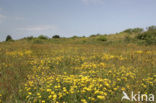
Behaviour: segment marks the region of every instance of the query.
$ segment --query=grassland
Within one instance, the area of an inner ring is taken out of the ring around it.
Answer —
[[[0,43],[0,102],[7,103],[57,103],[55,102],[62,103],[121,103],[121,99],[123,95],[122,92],[131,93],[133,90],[136,94],[139,91],[144,94],[149,94],[151,93],[156,95],[156,45],[139,45],[135,43],[126,43],[124,40],[126,34],[117,34],[108,36],[108,41],[96,41],[95,37],[85,38],[75,38],[65,39],[67,38],[48,40],[41,40],[37,39],[31,40],[24,40],[26,39],[10,42],[6,42]],[[125,100],[122,102],[130,102]]]

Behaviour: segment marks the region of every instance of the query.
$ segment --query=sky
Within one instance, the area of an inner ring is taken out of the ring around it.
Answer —
[[[57,34],[63,37],[70,37],[75,35],[80,36],[88,36],[92,34],[96,34],[98,33],[105,34],[116,33],[125,30],[125,29],[138,27],[145,28],[152,25],[156,25],[156,0],[0,0],[0,41],[4,41],[7,35],[11,35],[14,39],[18,39],[29,36],[38,36],[42,34],[51,37]]]

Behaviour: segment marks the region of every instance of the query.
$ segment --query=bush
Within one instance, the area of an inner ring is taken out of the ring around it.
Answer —
[[[97,34],[93,34],[89,36],[91,37],[96,37],[102,35],[98,33]]]
[[[147,44],[156,44],[156,29],[154,30],[149,29],[148,31],[140,34],[135,37],[140,40],[144,40]]]
[[[60,36],[59,35],[55,35],[51,38],[60,38]]]
[[[38,36],[39,39],[48,39],[48,37],[43,35]]]
[[[6,38],[6,41],[12,41],[13,40],[11,36],[9,34]]]
[[[142,33],[144,30],[141,28],[136,28],[130,29],[132,28],[128,29],[127,29],[122,32],[125,32],[130,34],[135,33]]]
[[[107,40],[106,36],[102,35],[100,36],[99,37],[98,35],[97,40],[102,41],[107,41]]]
[[[150,45],[151,44],[156,44],[156,38],[149,38],[151,39],[146,39],[146,43]]]
[[[130,33],[128,34],[132,33],[132,29],[127,29],[122,32],[128,33]]]
[[[30,37],[26,37],[23,39],[31,40],[35,38],[32,36],[28,36]]]
[[[149,26],[147,29],[147,31],[152,31],[156,30],[156,26],[152,25],[154,26]]]
[[[77,36],[72,36],[71,38],[73,39],[77,38],[81,38]]]

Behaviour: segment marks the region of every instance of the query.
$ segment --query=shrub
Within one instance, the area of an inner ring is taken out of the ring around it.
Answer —
[[[60,38],[60,36],[59,35],[55,35],[51,38]]]
[[[154,26],[149,26],[147,29],[147,31],[152,31],[156,30],[156,26],[152,25]]]
[[[72,36],[71,38],[73,39],[78,38],[80,37],[76,36]]]
[[[96,37],[102,35],[98,33],[97,34],[93,34],[89,36],[91,37]]]
[[[39,39],[48,39],[48,37],[43,35],[38,36]]]
[[[148,31],[137,35],[136,38],[140,40],[144,40],[147,44],[156,44],[156,29],[154,30],[149,29]]]
[[[6,38],[6,41],[9,41],[13,40],[11,36],[9,34]]]
[[[144,30],[145,29],[139,28],[135,28],[131,31],[134,33],[142,33]]]
[[[122,32],[130,33],[128,34],[132,33],[132,29],[127,29]]]
[[[125,32],[130,34],[135,33],[142,33],[144,30],[141,28],[136,28],[130,29],[132,28],[128,29],[127,29],[122,32]]]
[[[23,39],[31,40],[35,38],[32,36],[28,36],[30,37],[26,37]]]
[[[146,39],[146,43],[150,45],[151,44],[156,44],[156,38],[148,38],[150,39]]]
[[[100,36],[99,37],[98,35],[97,40],[102,41],[107,41],[107,40],[106,36],[102,35]]]

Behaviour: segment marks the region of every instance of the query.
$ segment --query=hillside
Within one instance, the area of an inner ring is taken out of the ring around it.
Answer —
[[[125,32],[109,35],[93,35],[89,37],[56,38],[39,38],[29,37],[19,40],[14,41],[10,40],[0,43],[0,101],[4,103],[51,103],[55,102],[64,103],[74,103],[72,102],[81,103],[79,102],[85,103],[89,102],[90,103],[120,103],[123,95],[122,92],[124,91],[129,94],[133,91],[135,94],[139,93],[148,95],[147,101],[154,101],[149,98],[151,94],[155,95],[156,83],[156,47],[153,34],[156,31],[147,31],[142,33],[134,33],[130,34]],[[131,101],[125,100],[122,101],[129,103]],[[146,102],[146,98],[140,99]],[[152,35],[151,37],[145,35]],[[137,98],[136,101],[140,101]],[[137,38],[141,37],[141,39]],[[147,42],[152,41],[149,43]]]

